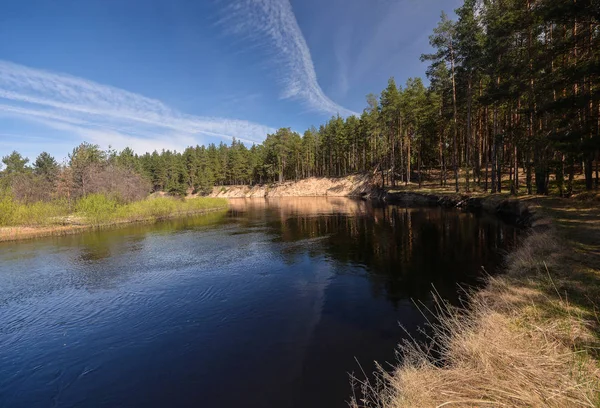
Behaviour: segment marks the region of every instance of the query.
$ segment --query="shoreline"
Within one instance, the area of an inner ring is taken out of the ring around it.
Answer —
[[[77,234],[92,231],[107,229],[115,229],[134,224],[152,224],[167,220],[196,216],[224,210],[228,208],[227,206],[213,208],[180,212],[175,212],[164,216],[156,217],[146,217],[118,220],[113,221],[97,225],[91,224],[61,224],[46,226],[20,226],[0,227],[0,243],[33,240],[37,238],[57,237]]]
[[[386,192],[378,198],[386,203],[413,206],[438,206],[446,208],[455,208],[471,212],[484,212],[496,216],[509,223],[521,227],[531,227],[536,213],[520,198],[508,196],[504,194],[491,194],[476,196],[465,194],[443,194],[423,193],[412,191],[410,192]]]
[[[476,196],[411,191],[387,193],[381,198],[387,202],[414,205],[431,205],[457,207],[470,211],[484,211],[528,228],[528,236],[507,255],[504,274],[488,278],[484,287],[467,295],[469,307],[456,309],[437,297],[436,312],[426,312],[433,333],[429,347],[410,341],[399,345],[399,353],[403,357],[390,372],[381,370],[375,384],[361,383],[362,399],[350,402],[352,408],[440,407],[504,406],[527,407],[536,406],[561,407],[567,406],[600,407],[600,314],[600,209],[596,202],[536,196],[510,197],[501,194]]]
[[[463,194],[412,190],[408,191],[388,191],[373,189],[367,195],[346,197],[380,200],[385,203],[412,206],[437,206],[473,212],[485,212],[528,230],[528,236],[507,255],[505,273],[493,277],[480,289],[467,295],[469,305],[465,310],[451,307],[441,299],[437,299],[436,313],[427,312],[433,334],[431,348],[410,342],[399,345],[403,359],[389,372],[381,371],[376,384],[363,384],[364,398],[350,406],[357,408],[436,407],[441,406],[470,407],[475,405],[528,407],[533,406],[600,406],[600,299],[600,245],[600,207],[597,202],[538,196],[510,196],[506,194]],[[0,227],[0,242],[21,241],[45,237],[70,235],[84,232],[200,215],[225,210],[226,206],[172,213],[165,216],[124,219],[98,225],[88,224],[55,225],[40,227]],[[293,195],[288,198],[324,196]]]
[[[519,226],[529,226],[531,215],[526,207],[519,205],[519,200],[511,199],[501,195],[491,200],[495,196],[474,197],[467,195],[422,193],[413,191],[407,192],[387,192],[379,190],[372,190],[362,195],[325,195],[257,196],[244,197],[234,196],[227,199],[246,198],[316,198],[329,197],[378,200],[389,204],[417,206],[441,206],[447,208],[456,208],[474,212],[482,210],[501,217],[506,221],[514,223]],[[175,212],[165,216],[136,218],[117,220],[101,224],[69,223],[40,226],[12,226],[0,227],[0,242],[11,242],[58,236],[72,235],[95,230],[110,229],[133,224],[143,224],[160,222],[164,220],[194,216],[226,209],[227,205],[215,208],[180,212]]]

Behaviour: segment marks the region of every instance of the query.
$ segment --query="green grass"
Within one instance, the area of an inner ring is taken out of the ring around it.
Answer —
[[[0,196],[0,226],[43,226],[72,223],[75,219],[78,224],[99,226],[122,222],[150,221],[173,216],[197,213],[209,210],[227,207],[227,200],[219,198],[207,198],[203,197],[188,199],[182,199],[171,197],[150,198],[128,204],[123,204],[111,197],[101,194],[92,194],[78,200],[72,205],[65,201],[40,202],[28,204],[19,203],[7,192],[2,192]]]
[[[201,197],[183,200],[169,197],[160,197],[136,202],[119,207],[115,213],[116,220],[145,219],[158,219],[168,217],[173,215],[191,213],[227,207],[227,199]]]
[[[170,197],[166,197],[150,198],[128,204],[120,204],[115,200],[104,195],[96,194],[92,194],[82,199],[77,203],[76,210],[77,214],[84,218],[86,222],[95,225],[109,224],[116,222],[129,222],[147,220],[155,220],[172,216],[194,213],[212,209],[223,208],[227,206],[227,200],[216,198],[207,198],[203,197],[188,199],[181,199]]]

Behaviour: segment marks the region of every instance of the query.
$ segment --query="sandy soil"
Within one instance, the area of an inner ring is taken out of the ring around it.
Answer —
[[[335,178],[310,178],[294,182],[288,182],[280,184],[247,186],[220,186],[214,187],[210,197],[236,198],[267,197],[304,197],[327,196],[331,197],[362,196],[367,195],[373,192],[375,187],[371,177],[367,175],[352,175],[347,177]]]

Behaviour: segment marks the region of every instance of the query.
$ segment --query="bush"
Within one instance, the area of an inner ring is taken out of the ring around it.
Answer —
[[[29,204],[41,201],[51,201],[54,189],[55,189],[53,182],[41,176],[31,173],[15,174],[11,179],[11,188],[14,198],[21,203]]]
[[[49,202],[43,202],[39,201],[34,203],[26,204],[17,201],[10,190],[0,191],[0,226],[34,226],[45,225],[60,222],[55,218],[69,214],[69,207],[67,202],[57,200]]]
[[[67,201],[57,200],[59,201],[44,202],[40,201],[32,204],[17,204],[15,210],[13,217],[13,225],[27,225],[29,226],[44,225],[60,223],[62,220],[58,218],[68,215],[69,211],[69,207]]]
[[[118,207],[119,209],[119,204],[117,200],[109,197],[104,194],[94,193],[96,194],[90,194],[78,200],[75,208],[77,213],[85,217],[87,221],[95,225],[96,225],[108,222],[115,218]]]
[[[119,212],[118,217],[124,219],[134,219],[157,218],[165,217],[173,213],[177,210],[177,199],[168,197],[159,197],[136,202],[121,207]]]
[[[12,225],[12,220],[16,205],[11,194],[5,191],[0,191],[0,225],[3,226],[8,225]]]
[[[110,165],[102,167],[91,166],[85,173],[86,187],[85,194],[94,194],[101,193],[115,198],[122,203],[129,203],[143,199],[148,195],[151,190],[151,186],[149,182],[132,170],[114,165]]]

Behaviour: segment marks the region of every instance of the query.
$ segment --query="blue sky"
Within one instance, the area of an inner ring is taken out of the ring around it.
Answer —
[[[301,132],[313,125],[317,126],[338,113],[343,116],[361,112],[365,105],[365,94],[382,91],[391,75],[401,84],[410,76],[424,76],[425,66],[419,60],[420,53],[429,52],[428,37],[443,10],[451,14],[461,0],[40,0],[0,0],[0,138],[0,157],[16,150],[33,159],[42,151],[47,151],[61,161],[73,147],[84,140],[118,149],[130,146],[139,153],[165,148],[181,150],[189,145],[228,142],[234,137],[243,140],[247,145],[264,140],[266,134],[280,127],[288,127]]]

